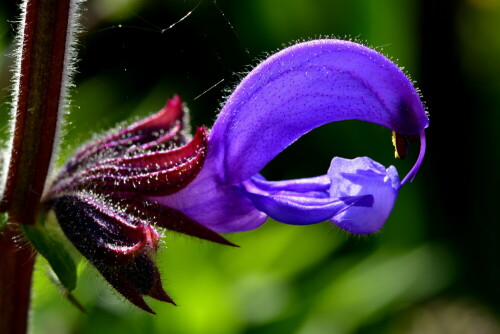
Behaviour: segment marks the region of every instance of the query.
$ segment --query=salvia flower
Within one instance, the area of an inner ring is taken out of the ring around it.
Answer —
[[[354,234],[366,234],[378,231],[389,216],[401,186],[415,177],[425,154],[425,129],[428,125],[428,119],[418,93],[402,71],[388,59],[370,48],[351,42],[336,40],[316,40],[295,45],[275,54],[263,62],[248,74],[229,97],[210,132],[198,127],[192,140],[183,128],[188,126],[180,97],[173,97],[160,112],[142,121],[117,131],[82,148],[66,165],[55,180],[46,198],[47,206],[53,209],[65,235],[119,293],[144,310],[152,312],[142,297],[146,295],[164,301],[174,303],[163,289],[158,269],[153,260],[160,236],[155,228],[159,227],[224,244],[233,245],[217,233],[244,231],[257,228],[269,217],[286,224],[313,224],[328,220],[339,227]],[[397,154],[405,156],[407,141],[415,137],[420,138],[420,153],[414,167],[401,182],[394,166],[387,168],[365,156],[351,160],[335,157],[325,175],[303,179],[283,181],[269,181],[259,174],[260,170],[277,155],[304,134],[324,124],[343,120],[359,120],[378,124],[393,131]]]

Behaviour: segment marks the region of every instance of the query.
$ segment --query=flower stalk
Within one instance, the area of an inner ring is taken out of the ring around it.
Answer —
[[[66,96],[72,64],[72,37],[75,29],[77,0],[26,0],[21,4],[22,16],[17,39],[16,65],[14,69],[13,101],[12,105],[10,142],[4,152],[0,187],[1,197],[0,210],[7,213],[8,223],[0,227],[0,309],[0,333],[25,333],[27,329],[32,275],[35,258],[35,252],[23,238],[18,224],[34,225],[47,178],[56,148],[66,102]]]
[[[0,314],[0,333],[23,334],[27,332],[31,287],[32,275],[35,258],[33,249],[24,242],[21,248],[18,243],[21,232],[14,226],[8,225],[0,231],[0,252],[2,259],[0,262],[0,309],[2,310]]]
[[[71,67],[69,63],[72,57],[70,49],[72,32],[74,24],[75,0],[27,0],[23,6],[24,11],[18,39],[20,50],[15,71],[14,101],[13,101],[11,142],[7,150],[8,156],[5,157],[4,184],[2,203],[3,210],[8,212],[10,222],[30,225],[34,224],[36,214],[43,191],[56,144],[63,111],[66,103],[65,98],[69,74]]]

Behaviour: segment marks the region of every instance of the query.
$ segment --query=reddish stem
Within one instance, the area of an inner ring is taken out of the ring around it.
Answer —
[[[70,0],[28,0],[26,4],[24,28],[22,32],[22,44],[20,70],[17,91],[17,103],[14,115],[15,121],[12,145],[6,184],[3,196],[2,204],[9,215],[9,221],[29,225],[34,224],[36,211],[37,211],[52,157],[52,153],[58,126],[58,120],[64,99],[63,93],[64,89],[65,61],[68,57],[68,22],[71,10]]]
[[[22,334],[26,333],[27,329],[31,287],[31,281],[35,257],[33,249],[25,242],[21,247],[15,241],[22,233],[11,226],[0,230],[0,253],[2,257],[0,265],[0,333],[18,334]]]
[[[35,223],[35,219],[51,162],[63,106],[70,53],[69,48],[75,0],[25,0],[23,24],[20,33],[20,46],[15,101],[13,116],[14,125],[10,150],[6,165],[8,169],[0,209],[7,212],[9,223],[0,229],[0,333],[23,334],[27,332],[32,275],[35,258],[35,252],[26,240],[20,247],[15,240],[23,240],[18,224],[31,225]]]

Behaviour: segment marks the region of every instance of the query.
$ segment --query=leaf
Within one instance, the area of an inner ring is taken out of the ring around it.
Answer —
[[[8,214],[5,212],[1,213],[0,214],[0,230],[4,228],[4,225],[5,227],[8,221]]]
[[[23,229],[27,238],[42,256],[47,260],[63,287],[71,291],[76,288],[77,276],[76,264],[70,254],[66,250],[63,244],[48,230],[40,225],[34,226],[23,225]]]

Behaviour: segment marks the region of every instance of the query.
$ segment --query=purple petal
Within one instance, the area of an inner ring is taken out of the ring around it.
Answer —
[[[310,224],[317,223],[330,219],[339,227],[355,234],[363,234],[376,232],[382,227],[393,207],[400,185],[396,169],[392,166],[387,169],[371,159],[365,157],[352,160],[338,158],[334,158],[327,175],[312,178],[274,182],[264,180],[259,174],[239,185],[226,185],[214,183],[216,178],[210,170],[203,168],[198,177],[189,185],[178,193],[165,197],[158,197],[153,199],[181,211],[189,217],[217,232],[233,232],[250,230],[259,227],[269,216],[280,222],[291,224]]]
[[[257,186],[260,190],[265,191],[272,192],[285,191],[305,193],[311,192],[312,193],[323,193],[324,197],[328,197],[328,190],[330,187],[330,180],[328,175],[324,175],[316,177],[297,179],[293,180],[275,181],[269,181],[265,180],[261,175],[257,175],[251,178],[252,184]]]
[[[230,185],[224,184],[218,181],[217,170],[212,168],[203,168],[195,179],[183,189],[178,192],[168,196],[150,197],[150,199],[163,205],[174,209],[183,213],[191,219],[218,233],[247,231],[261,226],[267,218],[266,214],[257,210],[252,202],[245,194],[245,190],[239,185]]]
[[[315,190],[312,183],[307,182],[307,187],[303,187],[304,180],[293,180],[285,182],[265,182],[261,180],[256,182],[252,179],[244,183],[247,194],[257,209],[264,212],[274,219],[283,223],[292,224],[312,224],[324,221],[343,212],[353,206],[372,206],[373,199],[371,195],[354,196],[346,198],[328,197],[328,193],[323,192],[324,183],[318,183]],[[323,176],[312,180],[324,180]],[[296,191],[285,190],[292,188]],[[298,187],[291,186],[295,183]],[[330,181],[327,186],[330,187]]]
[[[331,219],[336,225],[354,234],[364,234],[376,232],[381,228],[387,219],[394,205],[400,186],[399,177],[395,168],[391,166],[387,169],[382,165],[366,157],[353,159],[353,160],[338,158],[333,159],[329,169],[328,174],[331,180],[331,186],[329,190],[331,198],[342,198],[344,201],[361,196],[368,195],[373,196],[373,202],[371,206],[361,206],[363,205],[351,206],[350,208],[335,215]]]
[[[294,45],[274,55],[259,65],[247,75],[228,99],[213,128],[209,140],[207,164],[219,170],[219,176],[225,183],[232,184],[244,181],[260,171],[265,165],[284,149],[308,131],[327,123],[343,120],[360,120],[378,124],[404,135],[420,134],[428,124],[428,119],[418,93],[402,71],[392,62],[372,49],[352,42],[337,40],[318,40]]]
[[[426,149],[426,140],[425,133],[423,130],[420,134],[420,151],[417,160],[412,168],[401,182],[401,186],[402,186],[408,181],[412,182],[418,172],[419,169],[423,161],[425,155]]]
[[[260,176],[244,182],[247,195],[258,210],[264,212],[277,221],[289,224],[312,224],[330,219],[338,226],[354,234],[363,234],[376,232],[382,227],[392,209],[400,186],[399,179],[396,169],[391,166],[387,170],[380,164],[366,157],[350,160],[335,157],[332,161],[328,175],[314,178],[274,182],[265,181]]]

